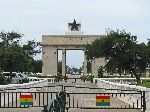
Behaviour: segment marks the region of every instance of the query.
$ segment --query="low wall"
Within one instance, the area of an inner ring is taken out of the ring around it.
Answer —
[[[28,77],[28,78],[30,82],[39,81],[44,79],[48,79],[49,83],[55,83],[55,78],[44,78],[32,77]]]
[[[123,83],[125,81],[121,81],[123,80],[121,78],[120,81],[118,82],[123,82],[122,83],[115,83],[116,80],[118,81],[120,79],[115,79],[117,78],[114,79],[108,78],[105,80],[104,78],[100,79],[98,78],[94,78],[94,82],[97,83],[98,87],[103,88],[101,87],[105,87],[107,89],[114,89],[111,91],[116,92],[121,92],[121,90],[130,90],[129,91],[129,92],[134,91],[132,92],[141,91],[145,91],[146,101],[146,112],[150,112],[150,88],[143,87],[134,85],[130,85],[126,83]],[[129,104],[132,104],[137,101],[134,101],[134,100],[139,98],[140,97],[136,95],[132,96],[134,95],[131,96],[129,95],[126,97],[124,97],[120,99]],[[132,79],[127,79],[127,78],[124,80],[129,80],[126,82],[132,81]],[[141,80],[146,80],[148,79],[149,81],[149,78],[146,78]],[[139,107],[141,104],[138,104]],[[125,91],[127,92],[128,92],[128,91]],[[137,105],[136,103],[135,105]]]
[[[100,78],[103,80],[111,82],[119,83],[123,84],[127,84],[136,85],[137,83],[136,79],[134,78]],[[141,82],[145,80],[150,80],[150,78],[141,78]],[[95,79],[96,79],[96,78],[95,77]]]
[[[9,92],[9,91],[12,92],[29,92],[27,91],[32,92],[33,91],[34,92],[38,90],[37,88],[35,90],[34,87],[41,87],[48,85],[49,81],[48,83],[48,79],[43,79],[43,80],[28,82],[30,83],[16,84],[2,85],[0,85],[0,91]]]
[[[9,99],[13,99],[12,98],[14,99],[10,101],[9,102],[10,103],[13,101],[19,100],[19,94],[17,94],[17,100],[15,94],[10,94],[8,93],[11,92],[35,92],[40,90],[43,86],[48,86],[48,79],[42,79],[44,80],[35,81],[27,83],[19,84],[14,84],[4,85],[0,85],[0,89],[1,95],[0,93],[1,97],[1,106],[3,106],[4,104],[4,97],[5,99],[5,105],[7,105],[8,103],[8,94],[9,94]],[[28,93],[23,93],[26,94],[30,94]],[[37,87],[41,87],[41,88],[37,88]]]
[[[23,77],[13,77],[12,80],[13,85],[14,84],[18,84],[22,81]],[[36,81],[40,81],[44,79],[47,79],[45,78],[32,77],[28,77],[30,83],[31,82]],[[55,83],[55,78],[47,78],[50,84],[51,83]]]

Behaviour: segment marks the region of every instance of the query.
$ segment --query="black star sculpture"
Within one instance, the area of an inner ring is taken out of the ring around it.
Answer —
[[[75,20],[75,18],[73,23],[67,23],[71,26],[71,30],[72,32],[75,28],[76,31],[79,31],[78,26],[80,26],[80,24],[77,24]]]

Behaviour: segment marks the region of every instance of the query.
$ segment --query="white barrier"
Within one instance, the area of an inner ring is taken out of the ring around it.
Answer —
[[[14,84],[4,85],[0,85],[0,90],[2,91],[1,96],[1,106],[3,106],[4,104],[4,97],[5,99],[5,106],[7,103],[8,105],[8,93],[9,95],[9,99],[12,99],[13,97],[13,100],[9,101],[10,104],[11,102],[16,100],[16,97],[14,93],[12,97],[12,94],[9,94],[9,92],[35,92],[41,89],[42,88],[35,88],[38,87],[48,86],[48,79],[45,78],[45,79],[37,81],[27,83],[19,84]],[[17,94],[17,100],[19,100],[19,94]],[[26,93],[24,94],[28,94],[30,93]],[[5,98],[4,96],[5,93]]]
[[[46,79],[48,79],[49,83],[55,83],[55,78],[44,78],[32,77],[28,77],[28,78],[30,82],[39,81]]]
[[[33,91],[33,89],[31,88],[37,87],[41,87],[49,85],[47,84],[49,83],[47,78],[37,81],[35,81],[27,83],[19,84],[14,84],[4,85],[0,85],[0,89],[1,91],[10,92],[14,92],[12,91],[17,92],[29,92],[34,91],[32,92],[38,91],[36,89]]]
[[[150,112],[150,88],[147,88],[145,93],[146,97],[147,108],[147,112]]]
[[[127,84],[136,85],[137,83],[136,79],[134,78],[100,78],[103,80],[116,83]],[[149,80],[150,82],[150,78],[141,78],[141,82],[145,80]],[[97,79],[99,78],[94,78]]]
[[[126,83],[125,84],[121,83],[116,83],[112,81],[113,82],[109,82],[110,80],[110,78],[106,80],[97,78],[94,78],[94,82],[96,83],[97,82],[98,87],[105,87],[107,89],[113,89],[126,90],[132,90],[134,92],[139,91],[137,90],[144,91],[145,91],[145,95],[146,99],[145,98],[146,102],[146,112],[150,112],[150,88],[142,87],[143,86],[130,85]],[[118,98],[121,100],[127,103],[133,105],[131,104],[135,103],[136,106],[137,104],[135,102],[137,101],[134,101],[138,99],[139,101],[140,102],[141,100],[140,96],[138,95],[127,95],[126,97]],[[120,92],[117,90],[111,90],[114,92]],[[141,105],[139,102],[138,105],[140,107]],[[149,78],[145,78],[148,79],[149,81]],[[114,80],[116,80],[115,78]],[[118,78],[117,80],[119,80]],[[122,80],[121,78],[120,80]],[[131,80],[130,78],[129,80]],[[129,92],[127,91],[125,91],[127,92]],[[130,92],[132,91],[129,91]]]

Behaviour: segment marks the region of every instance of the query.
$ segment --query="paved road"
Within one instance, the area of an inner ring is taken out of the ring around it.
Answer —
[[[92,93],[97,92],[95,93],[100,92],[107,92],[103,90],[92,89],[86,88],[77,88],[80,87],[98,87],[94,84],[90,84],[90,82],[86,82],[86,83],[79,80],[78,79],[76,83],[73,82],[73,80],[69,80],[71,81],[65,82],[64,81],[54,84],[48,84],[51,85],[61,85],[59,84],[66,86],[77,86],[75,87],[68,87],[66,88],[66,92],[76,93],[76,92],[80,93],[84,92],[85,94],[85,92],[90,93],[90,92]],[[81,94],[83,95],[75,95],[70,96],[70,99],[73,99],[74,97],[74,105],[77,106],[77,101],[78,103],[78,105],[82,105],[82,107],[85,106],[83,107],[88,107],[95,106],[95,101],[96,103],[95,99],[96,95],[88,95],[90,94],[85,95]],[[72,112],[141,112],[140,110],[130,109],[127,110],[123,109],[96,109],[98,110],[90,109],[91,110],[87,109],[70,109],[67,111]],[[24,109],[20,108],[19,109],[13,108],[14,109],[10,108],[8,109],[4,108],[0,109],[0,112],[42,112],[40,111],[44,108],[40,107],[32,107],[28,108],[22,108]],[[128,107],[129,105],[125,103],[124,102],[119,100],[117,97],[113,96],[111,99],[111,102],[114,102],[110,105],[115,106],[126,106]],[[41,89],[40,91],[44,92],[48,91],[52,91],[59,92],[61,90],[61,86],[58,86],[54,87],[50,87],[52,88],[46,87]],[[70,106],[73,106],[73,102],[70,102]],[[69,102],[69,100],[67,97],[67,102]],[[69,105],[68,103],[67,106]]]

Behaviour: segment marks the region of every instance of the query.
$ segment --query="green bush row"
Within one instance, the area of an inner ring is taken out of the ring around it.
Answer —
[[[150,80],[145,80],[141,82],[143,83],[139,84],[144,87],[150,88]]]
[[[2,74],[0,74],[0,85],[5,85],[9,83],[9,78],[7,78]]]

